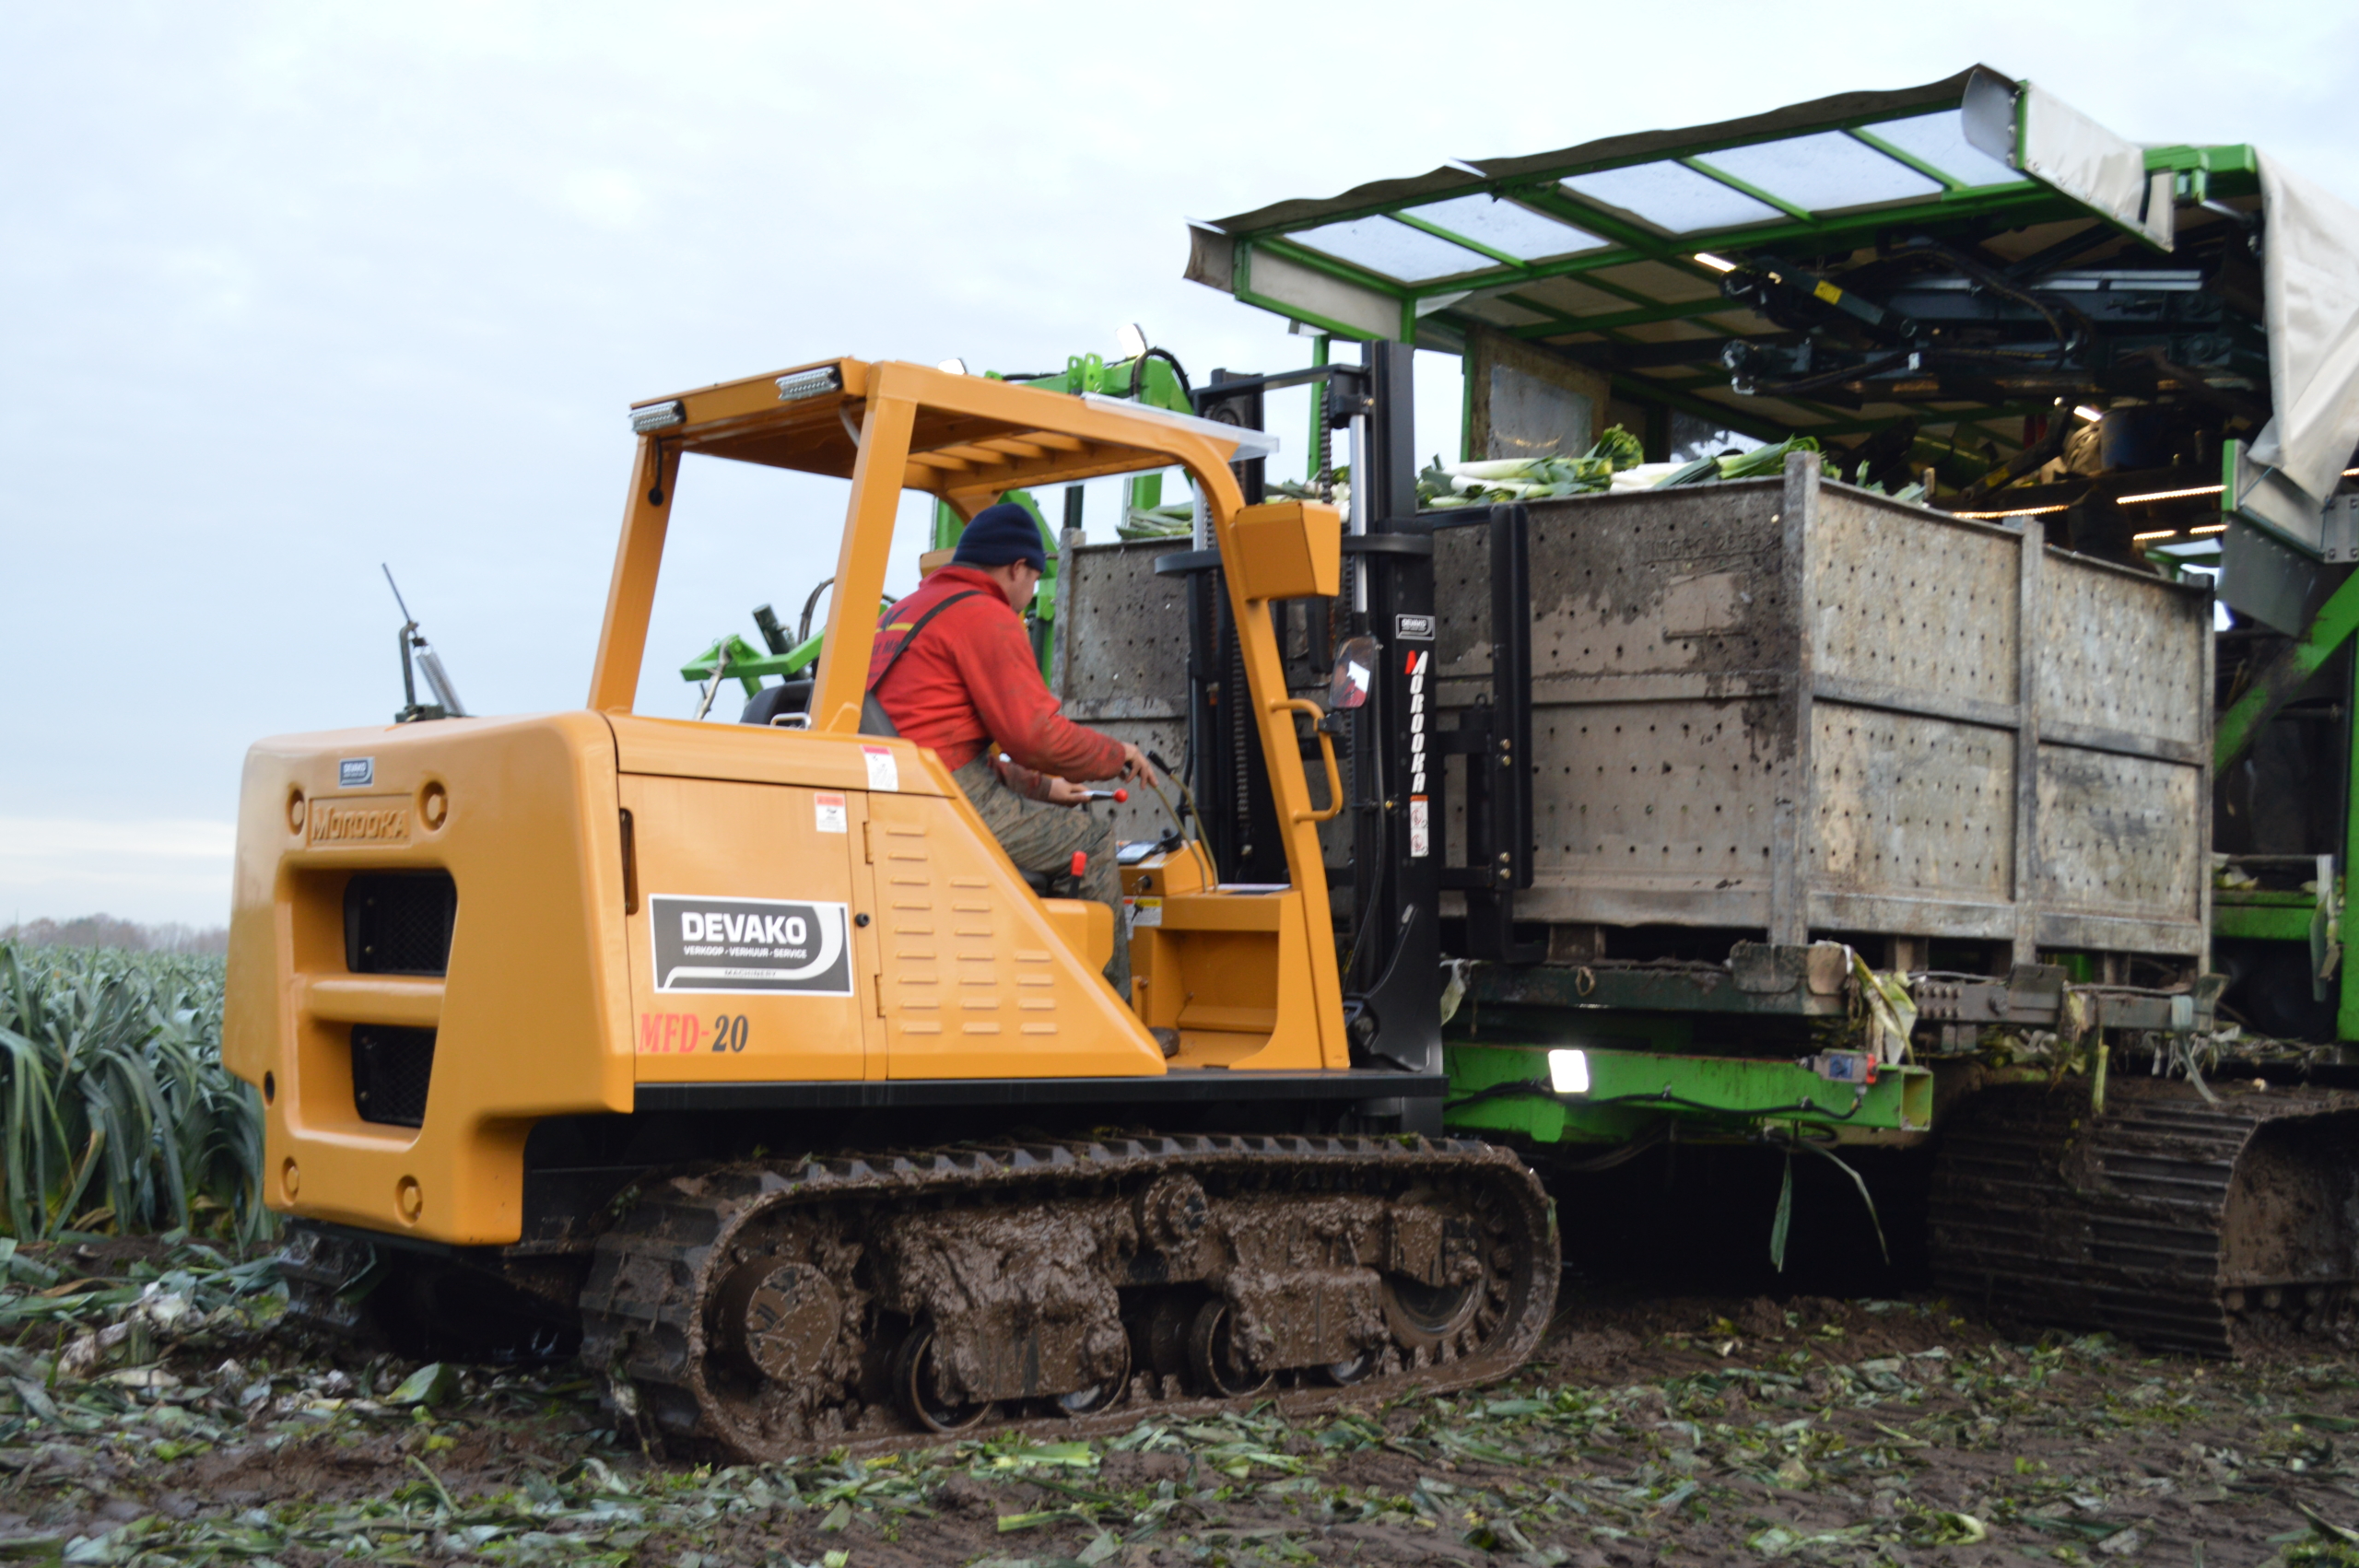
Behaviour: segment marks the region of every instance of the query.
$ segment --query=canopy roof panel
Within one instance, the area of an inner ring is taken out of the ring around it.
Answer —
[[[1630,216],[1658,231],[1671,235],[1707,234],[1743,225],[1776,222],[1782,211],[1735,183],[1682,160],[1662,160],[1642,164],[1624,166],[1560,180],[1559,186],[1576,199],[1584,198]]]
[[[1288,200],[1193,228],[1190,276],[1323,331],[1458,348],[1472,332],[1499,333],[1610,372],[1617,390],[1762,435],[1863,432],[1908,415],[1961,425],[2052,407],[2059,388],[2032,389],[2012,362],[2031,350],[2002,345],[1985,354],[1991,374],[1909,376],[1910,366],[1881,365],[1885,385],[1833,385],[1792,365],[1747,393],[1731,392],[1732,343],[1778,352],[1816,334],[1781,298],[1799,287],[1873,336],[1884,293],[1961,285],[1965,269],[2006,270],[2018,288],[2143,289],[2183,242],[2199,267],[2258,202],[2258,163],[2249,147],[2134,147],[2034,87],[1979,65],[1918,88],[1840,95],[1721,123],[1621,135],[1535,156],[1470,160],[1317,199]],[[1970,429],[1977,449],[2007,448],[2019,423]],[[1941,331],[1970,331],[1962,316]]]

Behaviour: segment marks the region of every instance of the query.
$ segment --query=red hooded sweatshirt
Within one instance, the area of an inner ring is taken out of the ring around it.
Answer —
[[[994,743],[1023,768],[1075,781],[1107,779],[1119,774],[1124,759],[1121,743],[1066,720],[1042,678],[1022,619],[996,583],[980,568],[952,564],[933,573],[915,592],[888,608],[873,646],[869,686],[902,737],[933,750],[954,772]],[[978,590],[933,616],[906,654],[894,661],[913,626],[943,599]]]

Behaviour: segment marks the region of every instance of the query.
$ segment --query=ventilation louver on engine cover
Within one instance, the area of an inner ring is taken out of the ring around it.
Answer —
[[[351,1037],[352,1073],[356,1111],[363,1121],[415,1128],[422,1125],[428,1092],[436,1037],[436,1030],[374,1024],[355,1024]]]
[[[456,907],[455,882],[446,871],[359,873],[346,887],[344,905],[346,968],[353,973],[440,976],[447,972]]]

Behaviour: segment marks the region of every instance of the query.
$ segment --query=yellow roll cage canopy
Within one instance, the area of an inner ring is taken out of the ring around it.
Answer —
[[[1336,592],[1340,554],[1339,521],[1332,508],[1294,501],[1246,508],[1231,462],[1267,455],[1276,445],[1265,433],[1095,394],[1070,394],[902,363],[836,358],[634,404],[639,451],[590,691],[591,709],[628,713],[635,698],[678,462],[689,451],[851,481],[826,638],[815,678],[809,731],[848,736],[858,731],[875,626],[865,609],[880,598],[902,490],[933,494],[969,519],[1006,491],[1179,466],[1197,482],[1210,542],[1219,550],[1266,755],[1296,755],[1295,715],[1312,706],[1288,696],[1270,618],[1250,609],[1278,599]],[[1299,768],[1271,769],[1281,812],[1291,824],[1289,862],[1297,886],[1324,892],[1314,827],[1341,806],[1330,740],[1320,731],[1331,793],[1327,808],[1314,811]]]

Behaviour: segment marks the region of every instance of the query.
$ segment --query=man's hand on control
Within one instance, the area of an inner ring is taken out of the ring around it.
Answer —
[[[1089,800],[1089,791],[1085,786],[1064,778],[1051,777],[1045,779],[1046,792],[1043,798],[1049,803],[1066,806],[1076,806]]]
[[[1123,762],[1118,777],[1126,781],[1140,781],[1150,787],[1156,786],[1159,781],[1156,771],[1138,746],[1125,742],[1122,745]]]

